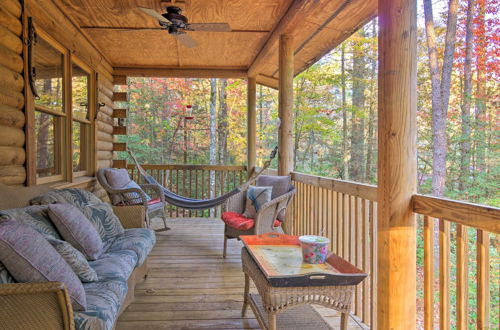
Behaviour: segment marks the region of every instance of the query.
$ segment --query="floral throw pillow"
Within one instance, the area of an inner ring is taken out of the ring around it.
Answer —
[[[246,203],[245,211],[243,215],[248,218],[255,219],[257,213],[263,205],[271,200],[272,192],[272,186],[250,186],[247,190]]]

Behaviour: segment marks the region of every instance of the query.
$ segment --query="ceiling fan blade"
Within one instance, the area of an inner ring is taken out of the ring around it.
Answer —
[[[185,47],[189,48],[193,48],[197,46],[198,44],[192,37],[187,34],[172,34],[172,36],[173,36],[182,43]]]
[[[153,30],[157,31],[162,30],[167,31],[167,29],[165,28],[132,28],[128,29],[124,28],[125,29],[114,29],[117,30],[120,32],[129,32],[146,31]]]
[[[195,31],[202,31],[221,32],[231,32],[231,29],[228,23],[190,23],[188,27],[192,29]]]
[[[154,10],[147,8],[142,7],[138,7],[138,9],[142,11],[150,16],[151,16],[161,21],[168,23],[170,23],[171,22]]]

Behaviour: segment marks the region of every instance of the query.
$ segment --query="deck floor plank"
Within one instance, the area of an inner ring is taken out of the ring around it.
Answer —
[[[180,218],[169,220],[170,231],[157,233],[157,243],[148,259],[149,271],[148,278],[136,286],[135,300],[120,316],[116,326],[117,330],[139,329],[143,330],[156,329],[259,329],[258,323],[249,308],[245,319],[240,315],[243,298],[244,279],[242,274],[240,257],[241,243],[235,240],[229,240],[227,259],[222,259],[223,225],[220,220],[199,218]],[[317,310],[334,329],[340,328],[340,314],[327,308],[317,307]],[[350,317],[349,330],[367,329]],[[154,219],[154,226],[159,225],[159,219]],[[251,291],[256,292],[252,282]]]

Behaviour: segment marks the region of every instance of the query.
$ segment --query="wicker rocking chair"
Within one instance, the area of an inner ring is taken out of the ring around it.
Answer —
[[[163,192],[160,186],[151,184],[142,184],[138,186],[141,188],[124,188],[118,189],[111,186],[106,175],[107,171],[112,170],[104,168],[97,171],[97,178],[100,184],[107,193],[115,212],[125,217],[135,217],[139,216],[144,218],[146,227],[150,229],[150,220],[156,215],[161,216],[164,223],[164,228],[155,231],[163,231],[171,229],[167,225],[166,220],[167,218],[165,210],[166,204]],[[154,196],[149,200],[147,194]],[[131,181],[130,176],[127,181]]]

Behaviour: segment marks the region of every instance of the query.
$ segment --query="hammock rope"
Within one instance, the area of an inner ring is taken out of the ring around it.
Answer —
[[[165,197],[166,202],[181,208],[193,210],[202,210],[212,208],[222,204],[230,197],[238,193],[247,189],[257,178],[260,175],[270,166],[271,162],[275,157],[279,147],[275,147],[261,169],[255,173],[255,170],[246,182],[227,193],[212,199],[194,199],[178,195],[172,192],[160,184],[150,175],[146,171],[140,164],[130,149],[127,147],[127,151],[136,165],[139,172],[144,179],[149,184],[154,184],[161,187]]]

